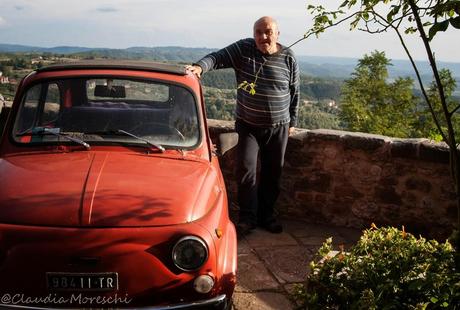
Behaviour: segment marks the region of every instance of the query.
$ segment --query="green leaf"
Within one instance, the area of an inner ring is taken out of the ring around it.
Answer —
[[[432,303],[437,303],[438,301],[439,300],[435,297],[431,297],[430,300]]]
[[[348,0],[345,1],[341,4],[339,8],[341,8],[347,6],[349,2]]]
[[[392,22],[393,18],[394,15],[398,14],[399,11],[401,7],[402,6],[398,6],[394,5],[391,7],[393,7],[388,14],[387,17],[388,22]]]
[[[243,82],[238,85],[238,89],[242,89],[246,91],[247,91],[247,89],[249,85],[250,84],[246,81]]]
[[[443,32],[447,29],[449,24],[449,20],[446,20],[440,23],[435,23],[429,30],[429,40],[432,40],[438,31],[443,31]]]
[[[350,30],[352,30],[356,28],[358,23],[359,23],[359,16],[357,16],[357,18],[355,20],[350,23]]]
[[[455,28],[458,29],[460,29],[460,16],[457,16],[457,17],[449,19],[450,24]]]
[[[443,32],[447,30],[449,24],[449,20],[446,20],[444,21],[440,23],[439,22],[440,27],[438,31],[442,31]]]
[[[415,308],[417,309],[424,310],[428,307],[429,303],[425,303],[421,305],[420,304],[420,308]]]
[[[410,27],[408,28],[404,31],[406,35],[407,34],[411,34],[416,32],[417,30],[417,29],[413,27]]]
[[[387,15],[387,21],[391,23],[393,20],[393,15],[394,15],[391,10]]]

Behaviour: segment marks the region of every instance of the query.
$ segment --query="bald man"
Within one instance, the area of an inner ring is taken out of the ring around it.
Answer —
[[[199,77],[204,73],[211,70],[226,68],[234,68],[238,85],[248,86],[238,88],[235,115],[235,129],[238,134],[237,159],[238,203],[240,208],[239,219],[236,229],[239,238],[245,236],[258,226],[267,230],[272,233],[281,233],[283,229],[281,224],[275,215],[275,204],[280,192],[280,182],[286,148],[289,135],[296,126],[299,101],[299,68],[292,51],[278,42],[279,34],[278,24],[272,17],[264,16],[255,22],[253,30],[253,38],[242,39],[216,52],[211,53],[187,68]],[[260,159],[260,173],[257,179],[258,155]],[[250,83],[255,83],[255,93],[251,91]]]

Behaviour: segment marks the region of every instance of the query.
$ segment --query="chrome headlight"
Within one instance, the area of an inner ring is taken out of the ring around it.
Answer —
[[[208,248],[203,240],[195,236],[185,236],[178,241],[175,245],[172,252],[172,258],[175,266],[184,271],[192,271],[197,269],[201,267],[205,263],[208,258]]]

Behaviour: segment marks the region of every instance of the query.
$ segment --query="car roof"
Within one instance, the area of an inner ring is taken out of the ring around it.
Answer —
[[[63,63],[45,66],[36,70],[38,72],[44,72],[68,70],[95,69],[122,69],[168,73],[178,75],[186,75],[185,66],[176,64],[144,61],[124,60],[115,60],[112,59],[108,60],[85,60]]]

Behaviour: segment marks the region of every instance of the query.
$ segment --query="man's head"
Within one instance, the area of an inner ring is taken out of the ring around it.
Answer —
[[[272,54],[278,51],[277,41],[278,43],[279,32],[277,22],[273,18],[268,16],[264,16],[259,19],[255,22],[253,31],[256,44],[258,50],[265,54]]]

